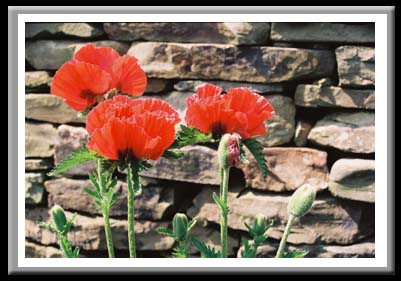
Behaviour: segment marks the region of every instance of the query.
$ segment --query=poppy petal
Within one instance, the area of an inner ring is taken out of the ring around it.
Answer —
[[[88,107],[96,103],[96,95],[104,94],[109,88],[111,77],[108,73],[104,71],[98,66],[83,62],[71,61],[64,64],[56,73],[52,82],[51,89],[51,93],[62,98],[73,108],[78,111],[82,111]]]
[[[123,93],[136,96],[141,96],[144,92],[147,85],[147,78],[145,73],[138,63],[137,59],[129,55],[125,55],[116,59],[113,64],[112,69],[113,82],[111,87],[116,88]]]
[[[75,60],[93,64],[98,66],[107,72],[111,74],[113,65],[116,59],[117,59],[121,56],[112,48],[108,47],[96,47],[94,44],[90,43],[82,47],[78,51],[74,56]]]

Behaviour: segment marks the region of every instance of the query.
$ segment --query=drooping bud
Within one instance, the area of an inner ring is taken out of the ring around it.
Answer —
[[[174,216],[173,221],[173,230],[175,237],[177,240],[178,241],[183,241],[185,240],[187,236],[188,220],[185,214],[179,213],[178,213]]]
[[[237,134],[226,134],[222,136],[222,137],[219,144],[218,153],[220,167],[226,169],[230,167],[236,166],[239,162],[240,156],[239,137],[240,138]]]
[[[62,232],[65,230],[65,227],[67,223],[67,219],[65,215],[64,210],[58,205],[54,205],[51,210],[51,215],[55,226],[57,230],[57,231]]]
[[[266,232],[267,226],[267,220],[265,216],[261,214],[258,214],[254,217],[253,222],[253,227],[252,227],[255,234],[259,236],[264,234]]]
[[[315,188],[314,188],[310,186],[302,186],[295,191],[291,197],[288,205],[288,209],[289,213],[296,217],[301,217],[307,213],[308,212],[309,212],[312,207],[314,200],[315,200],[316,192]]]

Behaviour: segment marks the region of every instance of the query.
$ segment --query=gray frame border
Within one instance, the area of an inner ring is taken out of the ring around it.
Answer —
[[[130,13],[134,14],[153,13],[167,14],[172,13],[183,14],[190,13],[203,14],[201,13],[222,14],[234,13],[241,14],[287,13],[294,14],[333,14],[337,13],[348,14],[387,14],[387,30],[388,40],[387,59],[388,65],[387,69],[388,75],[387,79],[388,91],[387,117],[388,137],[387,147],[388,163],[387,179],[388,183],[387,189],[388,237],[388,266],[384,268],[343,267],[329,268],[320,267],[294,268],[229,268],[230,273],[246,272],[251,273],[332,273],[395,273],[394,226],[395,221],[394,172],[394,127],[395,88],[394,81],[395,65],[394,61],[395,49],[395,6],[351,6],[347,7],[333,6],[320,6],[310,7],[294,6],[290,7],[276,6],[225,7],[185,6],[166,7],[161,6],[149,7],[145,6],[137,7],[130,6],[98,7],[83,6],[79,7],[66,6],[38,7],[26,7],[8,6],[8,13],[8,157],[8,274],[55,273],[61,274],[82,273],[175,273],[196,273],[201,274],[223,272],[227,272],[227,268],[184,268],[180,267],[168,268],[89,268],[44,268],[26,268],[18,267],[17,222],[18,207],[17,196],[18,171],[17,166],[17,145],[18,141],[17,126],[18,115],[17,96],[17,73],[18,69],[17,60],[18,53],[17,48],[18,14],[55,14],[59,13],[86,14],[125,14]]]

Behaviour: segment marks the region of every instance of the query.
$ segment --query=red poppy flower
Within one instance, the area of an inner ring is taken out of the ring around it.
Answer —
[[[274,116],[275,112],[271,104],[262,96],[252,92],[246,88],[233,88],[228,90],[227,94],[222,95],[222,89],[211,84],[206,84],[198,88],[197,93],[187,99],[187,104],[186,121],[188,125],[196,128],[205,133],[212,133],[213,135],[220,136],[226,133],[238,133],[244,140],[252,137],[266,134],[266,130],[264,121]]]
[[[98,96],[103,95],[112,89],[115,89],[123,93],[130,95],[138,96],[142,95],[146,87],[147,81],[146,75],[139,65],[137,59],[128,55],[120,56],[114,49],[107,47],[96,47],[92,44],[87,44],[78,51],[72,60],[64,64],[56,73],[53,80],[51,88],[51,93],[64,99],[64,101],[77,111],[83,111],[88,107],[96,104]]]
[[[175,132],[175,126],[180,120],[178,114],[172,106],[161,100],[152,98],[146,99],[138,99],[134,100],[126,96],[116,96],[113,98],[105,101],[95,107],[87,116],[87,130],[90,136],[90,140],[88,144],[88,148],[112,160],[123,160],[128,158],[139,159],[150,159],[155,160],[161,157],[165,150],[174,142]]]

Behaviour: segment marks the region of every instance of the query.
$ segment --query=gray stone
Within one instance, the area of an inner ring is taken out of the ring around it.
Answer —
[[[182,152],[184,152],[184,156],[178,160],[161,158],[156,161],[152,161],[153,167],[142,172],[142,175],[146,177],[170,180],[188,182],[203,184],[219,185],[218,164],[216,151],[210,148],[197,145],[192,146],[188,146],[181,149]]]
[[[375,43],[375,28],[374,24],[362,24],[358,25],[338,23],[330,23],[326,22],[322,23],[288,23],[280,22],[278,23],[273,23],[271,30],[271,38],[273,41],[308,42],[322,42],[345,43]]]
[[[154,78],[156,79],[148,79],[147,84],[147,86],[145,90],[145,93],[160,93],[165,91],[168,90],[168,89],[170,85],[171,84],[169,80],[164,79],[160,79]]]
[[[52,160],[48,159],[25,159],[25,170],[28,171],[47,170],[53,167],[53,165]]]
[[[70,107],[60,98],[56,96],[48,94],[26,94],[25,97],[25,118],[32,119],[42,121],[46,121],[54,123],[85,123],[85,117],[78,116],[80,115]]]
[[[74,246],[78,246],[81,250],[107,250],[103,224],[103,218],[99,216],[95,217],[89,217],[81,215],[77,215],[72,228],[68,235],[68,238]],[[138,250],[168,250],[172,248],[174,244],[173,238],[160,235],[156,232],[156,228],[161,227],[167,227],[167,223],[146,221],[135,221],[136,245]],[[46,245],[56,244],[57,242],[55,234],[46,229],[39,227],[36,222],[41,221],[49,222],[50,212],[44,208],[25,210],[26,221],[25,219],[25,237],[33,241]],[[127,220],[110,219],[111,230],[115,249],[128,250],[127,225]],[[71,217],[72,213],[65,211],[67,218]]]
[[[266,47],[237,47],[233,45],[213,44],[189,44],[144,42],[142,43],[133,43],[128,53],[138,58],[143,68],[149,77],[156,77],[160,78],[209,79],[263,83],[274,83],[299,79],[315,79],[332,75],[335,69],[335,60],[334,55],[331,51],[288,48]]]
[[[67,36],[71,36],[83,38],[91,38],[100,36],[104,34],[104,31],[95,24],[89,23],[27,23],[25,31],[25,38],[45,38]]]
[[[44,179],[44,174],[42,173],[25,173],[25,203],[33,205],[41,203],[43,197],[44,189],[43,185]]]
[[[255,161],[247,150],[249,164],[241,164],[240,167],[243,171],[247,187],[251,187],[257,189],[273,191],[279,192],[296,190],[296,189],[305,185],[313,185],[318,191],[327,188],[328,184],[327,156],[326,152],[308,148],[278,147],[276,148],[264,148],[264,153],[268,169],[268,174],[266,178],[263,178],[262,174]]]
[[[40,89],[45,88],[49,88],[52,80],[52,78],[49,73],[50,72],[44,71],[28,71],[26,72],[25,73],[25,88],[30,90],[39,88]]]
[[[294,141],[295,145],[299,147],[301,147],[305,146],[307,142],[307,138],[312,128],[312,124],[309,122],[302,120],[298,120],[297,123],[295,130]]]
[[[358,112],[354,113],[339,113],[331,114],[318,121],[311,131],[308,136],[308,140],[318,145],[332,147],[343,151],[357,153],[373,153],[375,150],[375,117],[374,113],[366,112]]]
[[[55,204],[57,204],[67,210],[80,211],[93,214],[101,214],[101,211],[98,211],[92,199],[84,192],[84,187],[94,188],[89,180],[78,180],[63,178],[54,180],[46,181],[44,185],[46,190],[49,194],[48,201],[49,208]],[[141,195],[135,196],[135,217],[141,219],[159,220],[163,218],[172,211],[174,202],[174,190],[170,188],[164,188],[156,186],[143,186]],[[115,204],[110,210],[110,216],[120,216],[127,215],[127,184],[119,181],[116,187],[117,190],[121,190],[122,194],[118,198]]]
[[[203,242],[207,245],[217,250],[221,250],[221,244],[220,231],[210,228],[202,226],[198,222],[197,225],[193,228],[192,232],[192,236],[199,240]],[[239,240],[234,238],[230,233],[228,236],[228,240],[227,244],[228,244],[227,252],[228,256],[233,256],[236,252],[239,246]],[[199,251],[196,247],[192,245],[190,252],[191,254],[195,254],[199,256]]]
[[[104,28],[109,37],[114,40],[133,41],[173,42],[204,43],[216,43],[240,45],[261,45],[265,44],[268,38],[270,29],[270,24],[261,22],[257,23],[239,23],[241,22],[219,23],[196,22],[192,23],[186,22],[173,23],[175,22],[155,23],[146,22],[144,23],[105,23]]]
[[[85,128],[81,127],[77,127],[66,125],[60,125],[57,130],[57,136],[55,142],[55,156],[54,154],[55,165],[57,165],[63,160],[85,144],[87,143],[88,138],[88,134]],[[82,175],[87,176],[90,172],[94,172],[96,168],[95,161],[89,161],[64,172],[63,175]]]
[[[335,196],[349,199],[374,203],[375,201],[375,160],[355,159],[340,159],[335,162],[332,167],[330,172],[329,191]]]
[[[341,86],[357,87],[374,86],[375,84],[375,48],[370,47],[352,46],[341,46],[336,49],[337,64],[339,77],[339,81]]]
[[[82,47],[87,44],[82,42],[76,41],[64,40],[60,41],[46,40],[37,40],[39,41],[27,42],[26,47],[25,58],[34,68],[42,70],[55,70],[57,69],[66,62],[72,59],[74,54]],[[125,54],[128,49],[128,45],[120,42],[112,41],[97,41],[92,43],[97,46],[105,46],[113,48],[121,54]]]
[[[368,242],[355,243],[357,244],[342,246],[344,245],[295,245],[287,244],[286,252],[303,251],[308,251],[306,258],[375,258],[375,245],[374,241],[366,241]],[[270,240],[267,244],[259,247],[257,251],[256,258],[274,258],[278,247],[278,243],[273,243]],[[243,249],[243,246],[238,252],[237,257],[241,257],[241,253]]]
[[[263,145],[268,146],[276,146],[284,144],[290,142],[294,135],[295,129],[295,117],[296,109],[292,99],[291,98],[279,95],[266,96],[268,101],[272,104],[276,112],[276,116],[266,121],[267,136],[261,136],[257,138]]]
[[[334,243],[345,245],[354,243],[374,233],[374,222],[371,218],[374,214],[374,207],[370,204],[362,204],[351,201],[341,203],[331,196],[323,195],[318,195],[313,205],[312,210],[303,217],[295,219],[293,227],[288,239],[288,243],[299,244],[316,244],[320,243],[327,244]],[[268,193],[264,193],[253,190],[249,190],[240,193],[241,189],[230,186],[228,193],[228,206],[230,210],[228,218],[228,224],[229,228],[239,230],[246,230],[244,222],[251,224],[255,215],[259,213],[264,214],[268,220],[274,220],[274,225],[267,231],[270,237],[277,240],[281,239],[288,217],[287,207],[289,196],[278,194]],[[218,192],[217,188],[204,188],[195,198],[193,202],[194,204],[187,212],[190,217],[195,217],[200,221],[207,221],[217,223],[220,221],[220,210],[212,198],[212,192]]]
[[[56,129],[52,125],[48,124],[36,124],[25,122],[25,157],[52,157],[54,153],[54,144],[56,136]]]
[[[298,85],[295,94],[295,104],[299,106],[310,107],[337,107],[352,108],[375,109],[375,90],[346,89],[338,87],[322,87],[314,85]]]
[[[61,258],[61,253],[59,249],[51,246],[45,246],[34,243],[27,241],[25,241],[25,258]]]
[[[261,94],[272,93],[279,93],[284,92],[283,85],[279,84],[267,84],[245,83],[236,82],[220,81],[212,81],[190,80],[186,80],[184,81],[180,81],[174,84],[174,88],[178,91],[190,92],[195,93],[198,87],[206,83],[210,83],[222,88],[226,91],[231,88],[241,87],[245,87],[249,88],[253,92]]]

